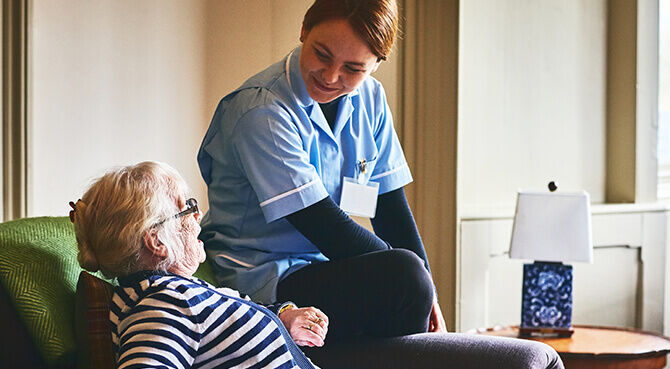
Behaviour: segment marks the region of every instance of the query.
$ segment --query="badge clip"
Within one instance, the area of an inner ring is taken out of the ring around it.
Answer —
[[[367,169],[367,164],[366,159],[362,159],[358,162],[360,169],[361,173],[365,173]]]

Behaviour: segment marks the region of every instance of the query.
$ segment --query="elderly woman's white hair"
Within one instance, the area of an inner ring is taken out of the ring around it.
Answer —
[[[179,234],[179,221],[166,221],[157,226],[158,223],[170,218],[180,211],[177,205],[177,197],[186,195],[188,191],[186,183],[176,170],[164,163],[148,161],[135,165],[115,168],[96,180],[76,204],[71,218],[74,224],[79,251],[78,258],[79,263],[84,269],[94,272],[99,270],[108,278],[125,275],[148,268],[165,271],[184,257],[184,246]],[[141,260],[139,256],[144,244],[143,235],[152,229],[156,229],[158,239],[166,246],[169,256],[157,265],[146,265],[146,260]]]

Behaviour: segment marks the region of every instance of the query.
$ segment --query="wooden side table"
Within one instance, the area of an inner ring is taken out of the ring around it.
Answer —
[[[566,369],[589,368],[593,369],[602,368],[612,369],[633,368],[641,369],[650,368],[663,368],[666,364],[666,357],[670,349],[670,339],[659,334],[631,329],[574,325],[575,331],[571,338],[545,337],[537,337],[527,338],[545,343],[551,346],[558,352],[562,359]],[[507,327],[498,329],[489,329],[479,334],[508,337],[518,337],[518,327]]]

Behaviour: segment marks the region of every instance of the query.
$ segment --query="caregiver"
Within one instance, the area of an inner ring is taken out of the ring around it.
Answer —
[[[281,61],[268,67],[221,100],[198,154],[200,170],[208,186],[210,208],[202,222],[202,239],[210,259],[214,260],[216,276],[222,285],[237,289],[264,303],[287,299],[301,306],[319,306],[330,318],[328,341],[359,334],[374,336],[394,336],[430,331],[446,331],[443,318],[436,298],[425,251],[403,189],[412,178],[397,137],[383,87],[371,75],[390,54],[398,26],[398,10],[395,0],[316,0],[305,15],[300,35],[302,44]],[[371,217],[375,235],[354,222],[347,213]]]

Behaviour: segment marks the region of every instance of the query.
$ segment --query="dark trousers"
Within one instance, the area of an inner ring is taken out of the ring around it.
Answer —
[[[357,335],[387,337],[426,332],[434,296],[433,284],[422,260],[410,251],[402,249],[394,249],[373,252],[350,258],[314,264],[302,268],[288,276],[279,283],[277,291],[278,301],[292,301],[301,307],[314,306],[324,312],[329,317],[329,329],[326,339],[326,343]]]

